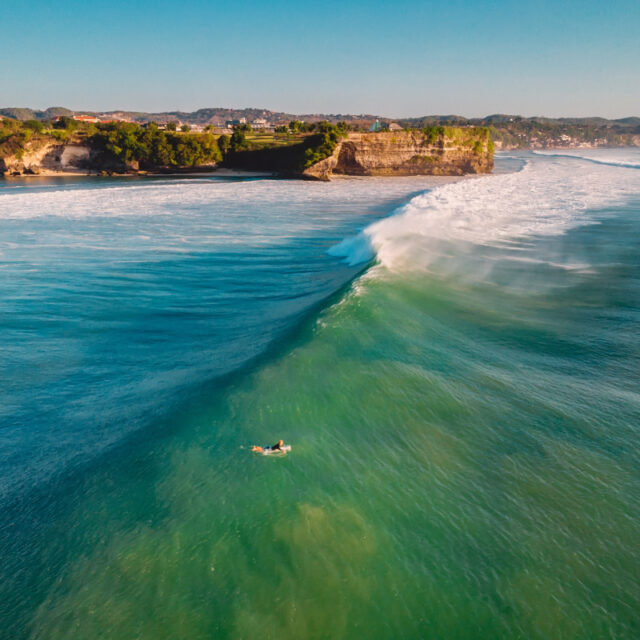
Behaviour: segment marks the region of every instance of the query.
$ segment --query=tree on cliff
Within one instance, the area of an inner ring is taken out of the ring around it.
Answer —
[[[193,166],[201,164],[221,161],[222,157],[214,136],[210,134],[193,134],[189,136],[182,136],[175,133],[161,131],[156,128],[144,128],[132,123],[115,123],[107,125],[102,125],[99,130],[90,140],[91,145],[101,151],[104,157],[127,164],[138,162],[142,168],[148,168],[172,166]]]
[[[318,162],[330,156],[335,149],[340,139],[347,135],[346,129],[340,126],[332,125],[327,120],[317,123],[316,128],[320,133],[307,137],[307,147],[304,153],[304,168],[309,167]]]
[[[237,128],[233,133],[230,139],[230,149],[235,152],[238,151],[245,150],[249,147],[244,130]]]
[[[223,134],[218,139],[217,143],[221,153],[224,157],[228,152],[231,145],[231,139],[229,135]]]
[[[61,116],[58,120],[53,123],[53,127],[57,129],[74,130],[78,127],[78,122],[72,118],[67,116]]]

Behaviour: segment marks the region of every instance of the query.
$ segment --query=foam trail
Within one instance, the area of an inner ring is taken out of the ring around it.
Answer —
[[[520,172],[472,179],[443,186],[415,197],[392,216],[369,226],[356,236],[345,240],[331,248],[330,254],[344,258],[348,264],[353,265],[375,258],[388,269],[406,270],[427,268],[442,255],[445,248],[455,244],[458,253],[461,247],[479,245],[501,245],[526,236],[558,235],[573,227],[594,221],[598,208],[623,202],[640,195],[640,179],[636,170],[621,167],[605,166],[587,162],[577,165],[573,159],[532,157]]]
[[[568,158],[582,160],[598,164],[620,167],[640,169],[640,150],[633,148],[621,148],[619,149],[585,149],[554,151],[533,151],[536,155],[561,158]]]

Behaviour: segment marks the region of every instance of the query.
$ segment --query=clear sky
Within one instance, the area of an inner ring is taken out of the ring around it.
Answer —
[[[640,0],[433,0],[292,2],[288,0],[222,2],[199,0],[35,0],[4,3],[0,11],[0,106],[64,106],[79,110],[194,110],[201,107],[258,107],[297,113],[372,113],[391,117],[445,114],[481,116],[493,113],[621,117],[640,114]]]

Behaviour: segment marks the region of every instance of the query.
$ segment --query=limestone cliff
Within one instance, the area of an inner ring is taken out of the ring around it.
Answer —
[[[134,174],[181,172],[199,172],[216,170],[216,162],[201,165],[182,167],[157,167],[152,170],[142,171],[139,162],[133,160],[125,163],[109,157],[86,142],[58,142],[38,140],[34,143],[28,142],[23,149],[0,157],[0,176],[40,175],[45,176],[67,174],[89,175]]]
[[[37,144],[27,144],[24,149],[17,153],[0,158],[0,174],[14,175],[29,174],[43,175],[63,173],[87,173],[91,165],[92,151],[89,146],[80,144],[67,144],[56,142],[41,142]]]
[[[441,175],[460,175],[472,173],[489,173],[493,167],[493,146],[487,128],[463,127],[430,127],[418,130],[368,133],[331,134],[319,133],[307,137],[301,142],[229,153],[225,158],[225,166],[236,169],[272,172],[283,176],[322,180],[329,180],[333,175],[378,176]],[[29,141],[21,147],[13,147],[0,154],[0,175],[75,173],[90,174],[211,171],[216,169],[216,162],[199,165],[167,166],[148,166],[133,160],[123,162],[82,138],[63,143],[54,139],[41,137]],[[316,157],[324,158],[309,166],[305,166]]]
[[[446,175],[459,175],[490,172],[493,168],[493,147],[486,128],[461,128],[445,127],[426,132],[422,130],[368,133],[351,133],[338,143],[332,155],[306,169],[303,173],[304,177],[323,180],[329,180],[332,174],[371,176]]]

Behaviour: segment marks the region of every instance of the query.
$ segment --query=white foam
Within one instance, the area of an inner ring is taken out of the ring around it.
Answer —
[[[82,186],[76,184],[53,188],[38,188],[38,183],[29,183],[27,189],[14,190],[11,186],[0,189],[0,219],[29,219],[47,217],[78,219],[105,217],[154,216],[184,214],[191,215],[195,209],[232,207],[236,210],[244,204],[252,210],[255,223],[255,213],[261,205],[267,207],[284,203],[298,208],[298,220],[306,226],[318,213],[307,213],[307,207],[318,203],[338,206],[363,204],[368,207],[378,199],[398,197],[443,182],[442,178],[414,177],[396,180],[382,179],[348,179],[323,183],[294,180],[260,180],[238,181],[191,179],[122,181],[117,183],[95,182]]]
[[[534,151],[536,155],[550,156],[555,157],[574,158],[594,163],[629,168],[640,168],[640,148],[628,147],[623,148],[601,148],[595,149],[591,148],[558,150],[552,151]]]
[[[595,220],[596,209],[628,201],[631,197],[640,197],[640,172],[634,169],[601,165],[589,162],[577,163],[571,159],[555,157],[532,157],[520,172],[496,175],[449,184],[415,197],[392,216],[369,226],[358,235],[344,240],[329,251],[332,255],[344,257],[349,264],[354,265],[376,257],[381,264],[390,269],[420,269],[428,267],[455,243],[457,253],[475,245],[501,245],[525,236],[561,234],[573,227]]]

